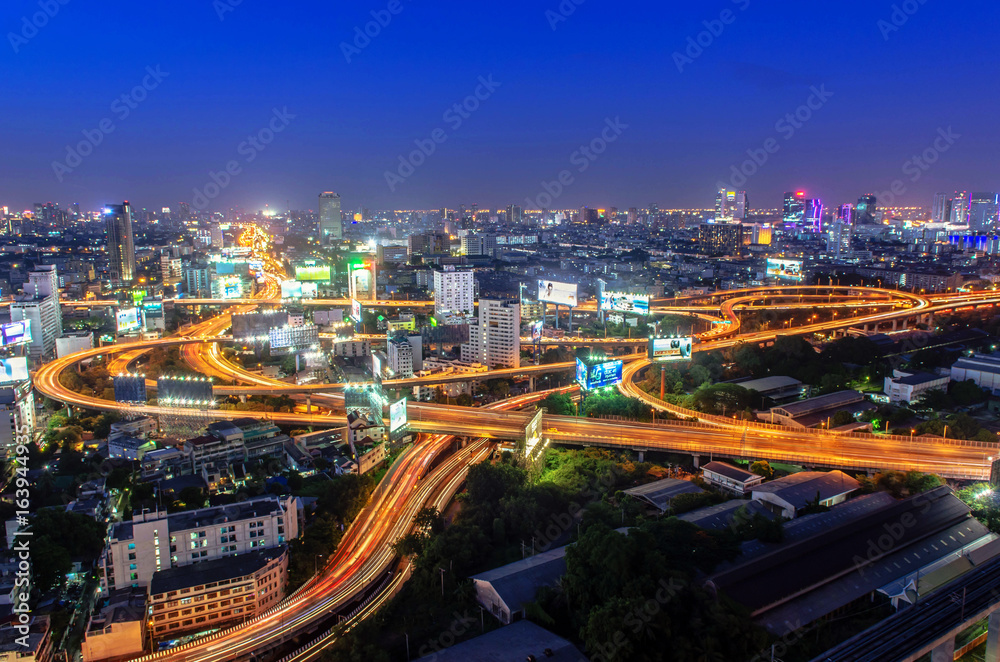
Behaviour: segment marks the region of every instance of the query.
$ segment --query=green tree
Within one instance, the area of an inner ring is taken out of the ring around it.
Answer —
[[[774,471],[768,461],[761,460],[753,463],[750,467],[750,471],[755,474],[762,477],[766,480],[771,480],[774,476]]]

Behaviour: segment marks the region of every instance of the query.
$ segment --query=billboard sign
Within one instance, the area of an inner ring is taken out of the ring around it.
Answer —
[[[243,289],[242,280],[237,277],[231,277],[227,278],[221,279],[220,284],[223,299],[237,299],[242,297],[243,293]]]
[[[616,385],[621,383],[623,374],[623,361],[619,360],[610,361],[589,365],[578,357],[577,362],[577,381],[584,390],[593,390]]]
[[[360,302],[356,299],[352,299],[352,310],[351,317],[356,323],[361,323],[362,319],[362,307]]]
[[[147,400],[146,380],[144,375],[138,375],[124,374],[113,377],[113,385],[115,393],[115,401],[119,403],[138,404],[146,404]]]
[[[649,344],[649,352],[648,357],[650,361],[657,362],[665,362],[686,361],[691,359],[693,347],[693,340],[690,336],[680,338],[651,338]]]
[[[136,308],[125,309],[118,311],[116,315],[117,329],[117,333],[120,335],[135,332],[140,330],[142,325],[140,319],[140,311]]]
[[[544,327],[544,321],[540,321],[532,324],[532,342],[535,344],[540,344],[542,340]]]
[[[296,279],[300,281],[331,281],[331,267],[327,265],[317,264],[307,264],[300,266],[296,266],[295,271]]]
[[[29,378],[28,370],[27,357],[12,357],[10,358],[0,359],[0,383],[7,384],[22,382]]]
[[[536,453],[540,450],[544,449],[543,438],[543,430],[544,410],[539,410],[533,418],[528,423],[525,428],[525,456],[530,459],[535,457]]]
[[[318,297],[318,285],[314,282],[303,282],[301,285],[301,290],[302,298],[309,299],[314,299]]]
[[[408,424],[407,411],[407,398],[404,398],[398,402],[390,405],[390,433],[392,434],[397,432],[403,428]]]
[[[649,315],[649,309],[650,297],[646,295],[638,295],[614,292],[606,292],[602,294],[601,305],[601,311],[614,311],[632,313],[640,315]]]
[[[0,334],[2,334],[2,341],[4,347],[24,343],[30,343],[32,339],[30,320],[24,320],[3,325],[0,329]]]
[[[300,282],[293,280],[281,282],[281,295],[283,299],[302,299],[302,285]]]
[[[538,294],[537,298],[539,302],[576,307],[578,304],[578,285],[545,280],[538,280]]]
[[[803,276],[802,269],[803,265],[802,261],[774,259],[767,259],[767,276],[784,280],[803,281]]]

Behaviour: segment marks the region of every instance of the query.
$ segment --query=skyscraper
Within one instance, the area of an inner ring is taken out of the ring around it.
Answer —
[[[716,202],[716,220],[726,221],[729,220],[737,220],[742,221],[746,219],[748,210],[747,195],[745,191],[737,191],[721,189],[717,195]]]
[[[521,323],[520,306],[517,301],[480,299],[479,318],[470,327],[470,342],[462,345],[462,360],[482,363],[492,368],[520,368],[520,327]]]
[[[805,202],[805,207],[803,219],[803,229],[808,231],[817,233],[822,232],[823,226],[822,220],[823,218],[823,202],[819,199],[807,199]]]
[[[994,192],[986,193],[972,193],[970,205],[970,215],[969,219],[970,229],[976,232],[982,232],[991,231],[997,229],[998,215],[1000,211],[1000,195]]]
[[[699,242],[703,251],[710,255],[717,255],[740,256],[743,250],[743,228],[742,224],[734,222],[703,223],[699,229]]]
[[[521,207],[516,205],[512,205],[508,207],[507,214],[507,219],[508,223],[513,224],[520,224],[522,221],[522,217],[523,213]]]
[[[801,191],[797,192],[786,192],[784,199],[783,212],[783,222],[786,230],[796,230],[802,227],[805,215],[805,192]]]
[[[457,271],[452,267],[445,267],[445,271],[434,271],[434,289],[435,315],[447,312],[469,315],[475,314],[475,288],[474,273],[470,271]]]
[[[934,197],[934,201],[932,209],[931,220],[936,223],[946,223],[950,219],[951,211],[951,200],[949,194],[945,193],[937,193]]]
[[[324,245],[341,240],[343,236],[343,226],[342,221],[341,198],[336,192],[324,192],[319,197],[319,232],[321,241]]]
[[[859,198],[856,210],[857,224],[871,224],[875,222],[877,210],[877,199],[875,195],[868,194]]]
[[[57,268],[53,265],[40,265],[28,274],[29,281],[24,285],[24,295],[17,297],[11,306],[11,320],[15,322],[29,320],[31,325],[32,339],[29,349],[30,357],[35,360],[42,360],[53,355],[55,351],[56,339],[63,335],[62,317],[59,299]]]
[[[855,220],[855,210],[853,205],[849,204],[839,206],[837,217],[838,221],[844,222],[848,225],[853,225]]]
[[[106,227],[110,277],[113,285],[118,286],[131,284],[135,277],[136,268],[132,220],[132,210],[127,200],[121,205],[108,205],[104,211]]]
[[[954,225],[965,225],[969,223],[970,201],[968,192],[967,191],[957,192],[952,196],[951,205],[951,213],[948,222]]]

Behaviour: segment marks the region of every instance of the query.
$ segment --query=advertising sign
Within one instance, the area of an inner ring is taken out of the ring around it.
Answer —
[[[131,309],[121,310],[116,313],[117,331],[118,335],[135,332],[141,330],[140,313],[138,308],[132,308]]]
[[[235,277],[221,279],[220,283],[223,299],[237,299],[242,297],[243,289],[241,278]]]
[[[617,360],[589,365],[577,358],[577,381],[584,390],[593,390],[616,385],[621,383],[623,374],[623,361]]]
[[[538,344],[542,341],[544,326],[544,321],[540,321],[532,324],[532,341],[534,344]]]
[[[525,455],[529,458],[533,458],[538,450],[544,448],[542,443],[543,437],[543,429],[544,411],[539,410],[535,416],[529,421],[525,428]]]
[[[30,320],[22,320],[24,321],[15,322],[3,325],[0,329],[0,335],[2,335],[2,340],[3,346],[9,346],[24,343],[30,343],[32,339]]]
[[[352,299],[352,309],[351,318],[355,321],[361,324],[362,318],[362,307],[360,302],[356,299]]]
[[[650,297],[646,295],[637,295],[624,293],[610,292],[606,292],[602,295],[601,306],[601,310],[606,311],[613,311],[633,313],[640,315],[649,315],[649,307]]]
[[[0,383],[7,384],[25,381],[29,378],[28,370],[27,357],[10,357],[12,358],[0,359]]]
[[[296,279],[300,281],[331,281],[331,267],[327,265],[315,264],[307,264],[300,266],[296,266],[295,271]]]
[[[574,307],[578,306],[578,285],[562,283],[553,281],[538,280],[538,301],[541,302]]]
[[[407,411],[407,399],[405,398],[390,406],[390,433],[395,433],[404,427],[408,424]]]
[[[655,362],[670,362],[690,360],[692,355],[693,339],[689,337],[681,338],[651,338],[649,344],[649,360]]]
[[[786,280],[803,281],[802,265],[802,261],[774,259],[767,259],[767,276]]]
[[[298,299],[302,298],[302,285],[300,282],[293,280],[281,282],[281,295],[283,299]]]
[[[314,282],[305,282],[301,284],[301,292],[302,298],[307,299],[313,299],[317,298],[318,294],[318,285]]]

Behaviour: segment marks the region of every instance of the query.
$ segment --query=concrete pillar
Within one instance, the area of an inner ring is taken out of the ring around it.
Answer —
[[[954,662],[955,643],[954,638],[951,638],[934,649],[931,654],[931,662]]]
[[[311,396],[307,396],[306,398],[307,410],[307,414],[311,414],[312,412],[312,407]]]
[[[638,451],[638,462],[643,464],[644,460],[644,451]]]
[[[700,455],[694,454],[693,457],[693,465],[695,469],[701,468],[700,467]]]
[[[988,627],[988,635],[985,656],[985,662],[1000,662],[1000,611],[995,611],[989,616]]]
[[[536,388],[536,378],[535,376],[531,376],[529,381],[530,385],[530,390],[531,392],[535,392]]]
[[[892,329],[894,332],[898,330],[898,320],[896,320],[894,319],[892,323],[893,325],[893,329]]]

